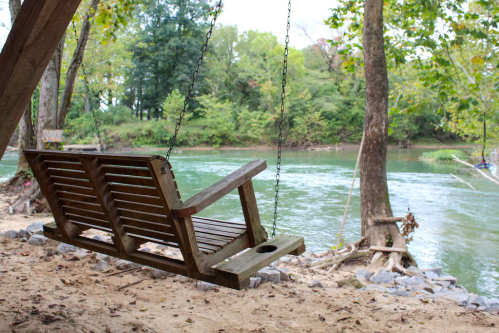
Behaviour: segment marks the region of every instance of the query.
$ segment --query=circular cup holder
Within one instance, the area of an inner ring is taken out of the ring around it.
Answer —
[[[258,247],[256,250],[257,253],[267,253],[274,252],[277,248],[276,246],[272,245],[265,245]]]

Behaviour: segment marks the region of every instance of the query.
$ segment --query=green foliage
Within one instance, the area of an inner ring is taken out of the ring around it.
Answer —
[[[163,117],[172,121],[175,122],[177,121],[181,110],[183,109],[184,101],[185,97],[183,97],[178,89],[174,89],[166,98],[162,105],[163,111]]]
[[[438,161],[453,161],[454,159],[452,155],[454,155],[460,159],[465,160],[467,159],[467,154],[460,150],[448,149],[440,149],[442,150],[438,150],[431,152],[424,152],[421,157],[421,159],[425,160]]]

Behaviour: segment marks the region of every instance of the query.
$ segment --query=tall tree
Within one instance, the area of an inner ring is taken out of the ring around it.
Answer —
[[[371,241],[371,231],[369,219],[376,216],[392,216],[387,183],[386,168],[386,159],[388,139],[388,80],[383,37],[383,0],[365,0],[363,40],[365,81],[366,87],[366,107],[364,124],[365,134],[362,154],[360,176],[362,235],[366,237],[367,243]]]

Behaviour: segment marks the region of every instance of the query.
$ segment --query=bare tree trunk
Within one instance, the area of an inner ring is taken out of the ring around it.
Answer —
[[[88,93],[85,90],[84,95],[84,110],[85,114],[89,114],[90,112],[90,101]]]
[[[89,37],[91,26],[91,22],[90,22],[94,15],[97,7],[101,0],[92,0],[90,6],[85,15],[76,48],[73,54],[72,60],[68,70],[58,112],[58,120],[57,125],[59,129],[63,129],[64,127],[66,117],[68,113],[74,88],[75,82],[79,68],[83,59],[85,48]]]
[[[363,41],[365,69],[366,89],[365,139],[362,155],[360,177],[362,234],[367,245],[377,245],[371,243],[371,227],[368,220],[375,216],[392,216],[387,185],[386,166],[386,160],[388,137],[388,116],[387,112],[388,100],[388,82],[383,35],[383,0],[365,0]]]
[[[61,66],[64,42],[65,40],[65,35],[64,35],[58,46],[43,75],[41,80],[40,91],[38,116],[37,137],[37,149],[45,149],[45,144],[42,140],[42,134],[43,130],[53,129],[57,129],[57,115],[58,105],[59,85],[61,70]]]
[[[19,0],[9,0],[9,6],[11,18],[11,24],[13,25],[14,22],[20,10],[21,6],[21,1]]]

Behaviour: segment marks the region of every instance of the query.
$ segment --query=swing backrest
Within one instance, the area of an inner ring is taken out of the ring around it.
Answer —
[[[51,151],[27,150],[24,153],[57,220],[68,221],[85,229],[92,228],[112,233],[115,243],[121,227],[121,236],[126,235],[143,242],[151,242],[178,247],[179,241],[172,231],[172,227],[168,218],[169,209],[165,195],[179,196],[175,182],[160,184],[163,188],[159,190],[159,184],[154,174],[160,170],[164,162],[164,157],[158,156],[101,154],[89,153],[72,153]]]

